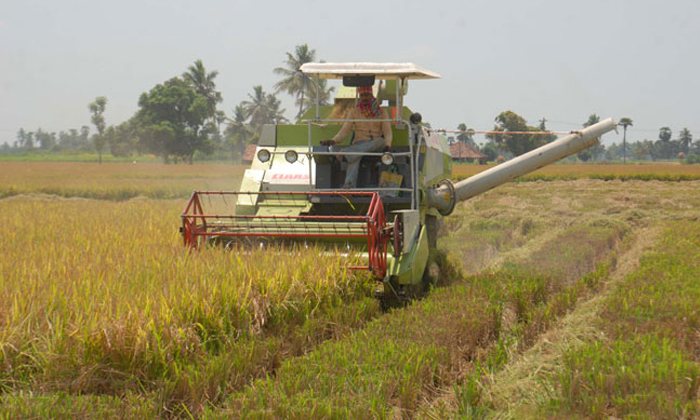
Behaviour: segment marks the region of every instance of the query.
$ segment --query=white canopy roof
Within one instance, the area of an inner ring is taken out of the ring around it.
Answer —
[[[345,76],[375,75],[376,79],[394,79],[398,77],[409,79],[429,79],[440,78],[439,74],[420,67],[412,63],[307,63],[302,65],[300,69],[303,73],[316,75],[323,79],[341,79]]]

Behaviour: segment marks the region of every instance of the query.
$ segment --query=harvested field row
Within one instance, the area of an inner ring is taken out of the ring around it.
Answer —
[[[530,185],[530,194],[523,197],[516,191],[497,191],[509,199],[500,201],[507,207],[527,208],[544,196],[564,205],[562,215],[580,208],[585,220],[594,212],[599,224],[604,220],[629,223],[630,228],[626,247],[632,250],[617,257],[618,265],[604,296],[613,295],[604,299],[599,296],[575,309],[573,313],[537,339],[532,349],[498,369],[482,368],[481,372],[464,381],[437,401],[424,415],[428,418],[453,418],[476,416],[513,419],[533,418],[603,418],[628,416],[648,418],[692,417],[697,414],[697,390],[679,377],[694,378],[697,356],[677,350],[663,334],[650,339],[643,331],[656,323],[655,330],[698,338],[698,327],[676,328],[696,318],[697,304],[676,304],[676,302],[698,302],[695,291],[700,265],[697,242],[700,217],[700,197],[694,188],[683,187],[678,184],[648,183],[646,191],[641,184],[630,183],[616,189],[613,184],[586,183],[587,189],[569,193],[562,187],[567,183],[552,183],[549,188]],[[646,309],[646,322],[639,323],[639,309],[635,309],[631,296],[617,297],[623,289],[642,305],[658,307]],[[639,268],[640,251],[651,246],[668,251],[672,255],[643,257]],[[659,360],[661,370],[672,360],[680,363],[669,370],[671,377],[645,364],[647,360]],[[556,212],[548,211],[549,229],[556,229],[566,219],[557,217]],[[609,385],[602,388],[589,372],[602,372]],[[669,227],[661,240],[644,232],[655,232],[658,225]],[[644,386],[645,374],[665,378],[660,382],[650,381]],[[477,199],[471,210],[479,213],[481,206]],[[653,264],[654,270],[645,267],[660,258],[664,264]],[[626,319],[634,321],[625,328],[618,327]],[[576,194],[575,206],[565,197]],[[523,254],[519,251],[504,253],[511,257]],[[670,315],[669,305],[679,309]],[[483,209],[492,208],[484,202]],[[629,338],[641,333],[639,339]]]
[[[346,339],[326,343],[309,355],[284,362],[275,377],[253,383],[244,391],[230,397],[227,411],[211,413],[215,416],[285,418],[308,417],[391,418],[397,415],[415,416],[423,402],[435,398],[439,389],[450,386],[478,369],[480,365],[499,366],[507,361],[509,353],[528,347],[539,332],[573,307],[578,299],[595,290],[608,269],[613,250],[624,233],[614,229],[600,228],[588,237],[578,236],[576,245],[568,241],[568,231],[545,245],[563,250],[575,248],[581,250],[580,258],[568,258],[560,273],[586,272],[578,279],[558,274],[551,276],[542,274],[539,268],[528,263],[512,262],[507,269],[455,281],[453,285],[439,289],[423,300],[375,321]]]

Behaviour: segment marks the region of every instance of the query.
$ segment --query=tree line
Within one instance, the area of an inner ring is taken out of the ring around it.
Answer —
[[[218,108],[223,98],[216,85],[217,71],[208,71],[201,60],[197,60],[180,75],[158,84],[138,97],[138,109],[132,117],[118,125],[107,125],[106,118],[108,99],[101,95],[87,106],[95,131],[91,136],[89,126],[57,133],[44,131],[40,128],[33,132],[20,128],[13,146],[5,144],[0,151],[7,153],[31,150],[96,152],[101,163],[103,153],[107,151],[116,157],[127,157],[137,154],[151,154],[161,157],[165,163],[181,161],[192,162],[195,155],[240,160],[247,145],[258,141],[263,125],[288,122],[276,94],[284,92],[294,97],[298,120],[319,97],[321,105],[329,104],[333,90],[323,78],[317,82],[299,70],[303,64],[316,61],[316,51],[304,44],[295,47],[293,52],[287,52],[284,66],[272,70],[282,78],[273,86],[272,92],[266,92],[261,85],[256,85],[243,101],[234,107],[229,115]],[[486,135],[487,142],[480,146],[473,141],[473,131],[463,123],[456,128],[462,132],[453,141],[466,142],[495,161],[500,155],[505,159],[522,154],[554,140],[557,136],[548,132],[543,118],[537,126],[530,126],[522,116],[509,110],[496,115],[493,133]],[[700,141],[693,142],[691,132],[686,128],[682,129],[675,140],[670,127],[661,127],[657,140],[647,140],[608,146],[599,144],[577,154],[576,158],[582,161],[615,160],[630,158],[641,160],[677,159],[700,160]],[[633,127],[633,121],[626,117],[619,120],[626,139],[627,128]],[[581,126],[586,127],[599,122],[599,117],[594,113]]]
[[[470,129],[463,123],[458,125],[457,130],[461,133],[450,140],[456,142],[464,142],[487,156],[489,161],[497,160],[499,156],[508,159],[535,149],[556,139],[556,134],[542,134],[548,132],[545,119],[541,119],[538,126],[530,126],[524,118],[512,111],[508,110],[501,113],[495,118],[494,132],[485,136],[487,141],[480,146],[473,140],[474,130]],[[632,159],[653,161],[679,159],[691,163],[700,163],[700,141],[693,142],[692,134],[687,127],[680,130],[674,140],[672,130],[668,127],[660,127],[658,139],[638,141],[631,143],[625,141],[621,144],[614,143],[606,147],[600,143],[579,153],[570,159],[577,159],[584,162],[593,161],[607,161]],[[624,116],[617,124],[624,129],[625,140],[627,128],[633,127],[633,119]],[[600,122],[600,117],[593,113],[582,125],[584,128]]]
[[[299,70],[304,63],[317,61],[315,50],[304,44],[295,47],[294,53],[286,53],[285,66],[273,69],[281,78],[268,93],[261,85],[254,86],[246,99],[235,106],[230,116],[218,108],[223,99],[221,92],[217,90],[216,80],[219,71],[208,71],[201,60],[196,61],[182,74],[158,84],[138,97],[138,109],[132,117],[118,125],[107,125],[108,99],[101,95],[87,106],[95,132],[90,135],[90,128],[86,125],[77,130],[62,131],[57,134],[39,129],[33,132],[20,128],[13,146],[5,145],[2,151],[7,153],[32,150],[57,151],[74,150],[96,152],[101,163],[103,153],[108,152],[117,157],[127,157],[136,154],[153,154],[162,158],[165,163],[181,161],[192,162],[195,155],[240,159],[246,146],[257,141],[264,125],[288,122],[277,95],[282,92],[292,95],[298,108],[297,119],[319,98],[322,104],[329,104],[333,89],[328,87],[325,79],[315,84],[311,78]]]

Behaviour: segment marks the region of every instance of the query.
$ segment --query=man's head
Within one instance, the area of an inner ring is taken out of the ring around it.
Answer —
[[[362,86],[357,88],[357,92],[360,102],[361,103],[367,105],[371,104],[373,97],[373,95],[372,86]]]

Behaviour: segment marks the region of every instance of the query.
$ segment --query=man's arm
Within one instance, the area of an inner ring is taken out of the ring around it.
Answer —
[[[354,122],[350,121],[345,121],[341,129],[331,140],[336,144],[345,141],[349,135],[350,135],[354,128]],[[352,112],[354,110],[350,109],[345,115],[345,119],[356,119]]]

